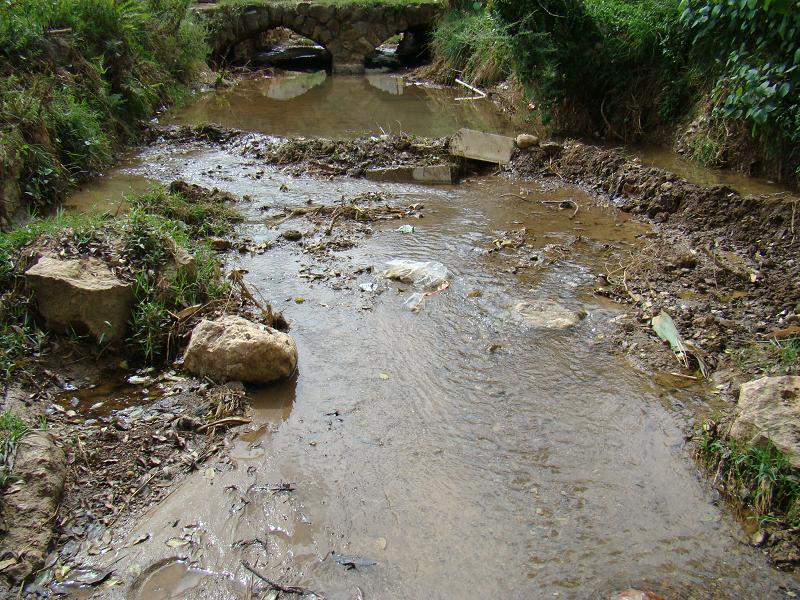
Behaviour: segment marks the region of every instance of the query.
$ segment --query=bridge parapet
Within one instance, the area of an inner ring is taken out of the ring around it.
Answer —
[[[332,55],[334,73],[363,73],[366,59],[387,39],[399,33],[429,31],[443,13],[443,7],[439,2],[419,3],[402,5],[377,3],[373,4],[336,4],[302,1],[295,3],[281,2],[271,3],[267,2],[241,6],[217,5],[205,5],[200,11],[206,18],[210,33],[209,41],[215,56],[223,56],[229,48],[262,32],[279,27],[287,28],[324,46]]]

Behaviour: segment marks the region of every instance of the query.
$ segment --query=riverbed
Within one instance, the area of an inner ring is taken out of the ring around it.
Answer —
[[[164,501],[126,526],[113,554],[84,558],[100,567],[114,560],[123,583],[102,592],[121,599],[248,598],[258,578],[243,563],[282,585],[298,585],[330,598],[596,598],[629,587],[652,589],[668,598],[786,598],[799,588],[794,577],[774,570],[760,551],[748,545],[748,526],[720,504],[683,443],[695,406],[713,408],[712,390],[633,369],[612,345],[609,334],[622,309],[591,293],[598,274],[621,256],[635,253],[649,229],[614,209],[599,207],[582,189],[481,175],[454,186],[431,187],[340,178],[297,177],[224,148],[158,143],[130,155],[120,167],[68,201],[73,210],[124,210],[123,193],[177,178],[247,197],[237,206],[247,215],[238,235],[262,251],[230,255],[226,267],[243,269],[246,284],[284,313],[300,351],[298,375],[279,386],[248,390],[255,422],[206,468],[191,475]],[[459,100],[460,91],[407,86],[397,80],[297,75],[279,81],[264,79],[199,96],[185,108],[159,116],[160,122],[193,125],[208,121],[265,135],[342,137],[400,131],[422,136],[445,136],[464,126],[507,134],[514,128],[489,101]],[[274,226],[273,214],[314,203],[330,204],[369,192],[391,206],[417,206],[420,217],[366,224],[348,231],[352,248],[319,253],[279,237],[289,225],[310,239],[318,232],[305,220]],[[448,286],[409,310],[413,286],[384,279],[388,261],[397,260],[438,262],[446,267]],[[525,307],[542,302],[581,315],[577,325],[561,330],[527,318]],[[549,202],[571,199],[580,212]]]

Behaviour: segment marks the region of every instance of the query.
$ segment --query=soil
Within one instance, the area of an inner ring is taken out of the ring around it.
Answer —
[[[540,149],[517,153],[508,170],[517,177],[554,178],[587,186],[596,193],[600,202],[607,202],[655,225],[642,251],[619,264],[610,266],[599,277],[595,292],[631,306],[636,323],[643,324],[664,310],[674,319],[683,338],[697,349],[710,371],[741,366],[733,363],[732,352],[759,342],[768,341],[800,323],[800,288],[796,285],[800,271],[800,221],[796,216],[799,199],[788,196],[742,196],[725,186],[698,186],[660,169],[643,166],[624,157],[621,153],[571,142],[556,156],[548,156]],[[658,358],[654,367],[664,366]]]

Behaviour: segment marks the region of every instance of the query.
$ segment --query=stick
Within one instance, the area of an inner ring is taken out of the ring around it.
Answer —
[[[325,597],[309,589],[298,586],[284,586],[267,578],[244,560],[240,562],[244,568],[263,581],[274,590],[284,593],[296,594],[301,595],[306,594],[310,594],[318,598],[325,598]]]
[[[249,419],[238,417],[228,417],[224,418],[199,426],[196,431],[200,433],[207,430],[222,426],[228,426],[232,427],[251,423],[252,421]]]
[[[465,87],[475,93],[479,94],[480,98],[484,98],[488,95],[486,93],[470,85],[456,77],[455,82]]]

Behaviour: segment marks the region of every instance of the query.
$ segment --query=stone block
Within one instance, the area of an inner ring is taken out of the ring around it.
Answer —
[[[510,161],[515,147],[514,139],[506,136],[491,134],[469,129],[460,129],[453,137],[450,143],[450,153],[455,156],[491,163],[506,164]]]
[[[369,169],[366,174],[367,178],[374,181],[410,183],[439,184],[454,184],[457,180],[457,168],[453,165],[432,165],[430,166],[401,166],[382,168]]]

